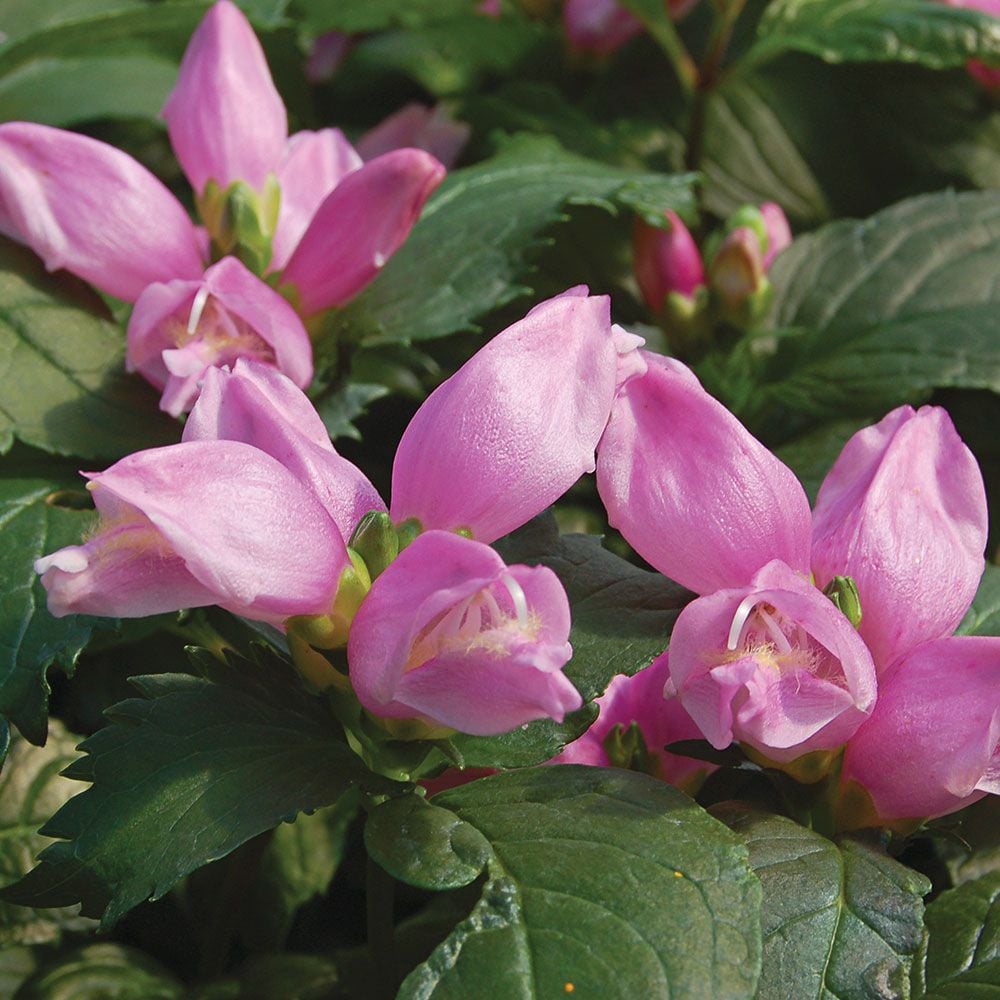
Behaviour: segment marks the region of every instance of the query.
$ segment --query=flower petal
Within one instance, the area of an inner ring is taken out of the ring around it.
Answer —
[[[700,252],[689,231],[676,213],[669,210],[666,215],[670,223],[669,229],[655,227],[637,218],[633,230],[633,257],[636,279],[647,304],[655,313],[662,309],[669,293],[674,292],[690,297],[698,287],[705,283],[705,272]]]
[[[297,133],[289,139],[277,175],[281,193],[278,221],[272,244],[271,271],[279,271],[284,267],[323,201],[347,175],[362,166],[363,160],[339,129],[325,129],[317,132],[305,131]]]
[[[186,47],[177,82],[163,109],[173,149],[195,191],[200,193],[210,179],[224,188],[241,179],[260,191],[269,173],[278,170],[287,136],[287,118],[283,101],[275,88],[260,44],[244,14],[229,0],[218,0],[208,11]]]
[[[951,634],[969,607],[983,571],[987,528],[987,508],[982,478],[974,457],[959,437],[947,413],[939,407],[922,407],[917,413],[907,406],[894,410],[877,424],[859,431],[847,443],[821,487],[813,519],[813,568],[818,586],[823,586],[835,575],[851,575],[859,590],[862,615],[860,629],[880,670],[921,642]]]
[[[133,302],[148,284],[173,278],[198,279],[202,270],[199,236],[182,206],[160,181],[124,152],[91,138],[63,130],[25,122],[0,124],[0,218],[3,231],[25,243],[41,257],[49,271],[65,268],[110,295]]]
[[[414,102],[406,105],[364,134],[358,141],[357,148],[365,162],[392,150],[409,147],[422,149],[430,153],[450,170],[468,141],[471,131],[470,125],[452,119],[443,106],[431,107]]]
[[[925,643],[908,653],[880,678],[879,700],[871,716],[850,741],[844,758],[843,777],[865,786],[882,820],[928,818],[949,814],[990,792],[1000,761],[1000,639],[992,637],[951,637]]]
[[[609,424],[598,448],[597,485],[611,522],[634,548],[659,571],[701,594],[748,583],[760,568],[775,557],[806,574],[809,566],[810,516],[806,495],[792,472],[748,432],[730,412],[703,389],[691,371],[677,361],[642,352],[649,366],[646,374],[627,383],[613,404]]]
[[[307,315],[345,303],[373,279],[384,264],[406,239],[427,199],[445,176],[445,168],[424,151],[406,149],[385,154],[346,176],[321,204],[283,271],[283,280],[297,288],[302,314]]]
[[[559,497],[584,473],[594,469],[594,450],[605,426],[614,391],[618,362],[606,296],[563,295],[537,306],[524,319],[501,332],[424,402],[402,436],[393,467],[391,509],[394,521],[415,517],[426,527],[470,530],[475,538],[487,543],[520,526]]]

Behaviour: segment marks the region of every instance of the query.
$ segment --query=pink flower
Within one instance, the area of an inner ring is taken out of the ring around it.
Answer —
[[[880,678],[879,699],[874,711],[848,743],[842,773],[845,782],[858,782],[868,792],[878,817],[884,821],[927,819],[953,812],[990,793],[1000,793],[1000,639],[989,637],[951,637],[929,641],[906,653]]]
[[[138,299],[127,327],[127,370],[141,372],[154,386],[164,390],[160,407],[175,416],[190,409],[196,399],[207,368],[235,363],[240,357],[250,357],[284,371],[300,388],[308,385],[312,376],[312,351],[308,333],[289,303],[251,273],[236,257],[226,257],[210,267],[200,281],[179,279],[148,285]]]
[[[705,281],[705,274],[700,252],[691,234],[675,212],[669,211],[665,213],[670,225],[665,229],[652,226],[637,218],[633,233],[633,258],[635,275],[644,298],[651,310],[658,313],[664,306],[668,295],[674,293],[690,298]]]
[[[216,604],[242,616],[277,623],[292,615],[325,613],[332,605],[342,572],[348,567],[347,551],[335,524],[310,490],[274,459],[249,445],[228,441],[196,441],[130,454],[103,473],[87,474],[101,520],[94,535],[82,545],[64,548],[34,563],[48,594],[48,607],[55,616],[78,613],[118,617],[137,617],[189,607]]]
[[[406,105],[363,135],[357,142],[357,149],[362,158],[367,161],[386,152],[403,147],[414,147],[423,149],[432,154],[450,170],[470,138],[471,128],[467,123],[457,121],[450,116],[442,105],[430,107],[414,102]]]
[[[563,25],[568,39],[573,47],[603,56],[609,55],[643,30],[642,22],[614,0],[565,0],[563,8]],[[673,19],[680,20],[694,6],[697,0],[665,0],[665,6]]]
[[[688,788],[701,777],[715,770],[715,766],[702,761],[667,752],[663,746],[676,741],[703,738],[703,734],[676,697],[664,697],[664,687],[669,681],[668,654],[664,653],[645,669],[630,677],[619,675],[613,679],[604,694],[596,702],[600,710],[599,717],[581,737],[566,746],[561,753],[549,762],[554,764],[573,763],[597,766],[612,766],[605,743],[619,725],[626,731],[634,722],[639,728],[654,765],[656,775],[673,784]]]
[[[259,271],[272,270],[304,316],[345,303],[371,281],[407,236],[428,197],[444,176],[443,165],[421,149],[400,149],[365,164],[337,129],[287,136],[286,113],[249,22],[230,0],[219,0],[208,12],[188,46],[175,87],[165,108],[171,142],[198,195],[196,200],[212,239],[212,257],[239,254]],[[178,201],[148,171],[119,150],[82,136],[28,122],[0,124],[0,230],[34,248],[50,269],[66,268],[111,295],[135,302],[149,285],[172,285],[169,293],[161,288],[143,303],[135,328],[146,347],[159,342],[167,352],[175,350],[180,310],[201,279],[209,249]],[[169,383],[164,408],[176,413],[188,406],[200,376],[197,366],[228,362],[245,348],[301,382],[311,366],[300,331],[260,279],[247,274],[240,281],[241,312],[223,305],[223,296],[212,292],[211,328],[183,358],[131,360],[133,366],[161,387]],[[235,267],[228,267],[226,279],[206,276],[202,287],[234,284]],[[204,346],[224,329],[225,349]]]
[[[974,60],[967,62],[967,72],[989,91],[1000,89],[1000,68],[988,66],[980,60]],[[940,0],[950,6],[975,10],[995,18],[1000,18],[1000,0]]]
[[[545,567],[509,566],[487,545],[446,532],[432,530],[418,537],[375,581],[352,624],[348,645],[351,682],[363,706],[376,715],[392,718],[421,718],[431,724],[478,735],[499,734],[536,719],[548,717],[561,721],[566,713],[582,706],[582,698],[560,669],[571,657],[569,604],[561,584],[552,572]]]
[[[842,746],[875,703],[875,665],[881,670],[922,641],[948,634],[970,603],[982,571],[986,529],[985,496],[974,461],[941,409],[900,407],[875,427],[860,432],[847,445],[823,487],[811,529],[807,498],[792,473],[701,387],[691,372],[675,361],[647,357],[647,374],[627,384],[616,401],[598,455],[598,487],[612,523],[652,565],[702,595],[680,613],[671,642],[670,673],[682,703],[712,743],[721,748],[735,738],[774,760],[787,761],[804,752]],[[861,636],[808,579],[812,568],[820,586],[837,576],[851,576],[857,585],[861,607]]]
[[[329,31],[318,36],[313,42],[305,66],[305,76],[311,84],[319,84],[331,80],[338,70],[353,44],[353,36],[337,31]]]
[[[425,527],[468,530],[479,541],[489,542],[520,526],[559,497],[584,473],[594,469],[594,452],[606,425],[622,368],[641,361],[624,331],[612,332],[607,296],[587,296],[585,288],[577,288],[533,308],[526,317],[500,333],[425,401],[402,436],[393,466],[391,515],[396,522],[414,518]]]
[[[792,241],[791,229],[786,216],[780,205],[774,202],[765,202],[758,207],[763,218],[766,234],[766,246],[763,261],[765,271],[769,270],[774,260]]]

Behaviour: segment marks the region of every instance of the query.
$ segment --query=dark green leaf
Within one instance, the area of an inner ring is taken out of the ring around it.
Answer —
[[[726,821],[750,848],[750,864],[763,885],[763,965],[758,1000],[834,1000],[876,1000],[883,997],[908,998],[910,970],[924,940],[922,896],[931,888],[927,879],[865,843],[850,838],[835,843],[785,817],[721,807],[714,813]]]
[[[359,807],[359,796],[352,789],[335,804],[311,814],[301,814],[291,823],[285,823],[276,828],[264,854],[246,901],[240,936],[248,948],[255,951],[271,951],[283,948],[294,918],[299,908],[327,889],[342,860],[348,828]]]
[[[587,702],[601,695],[615,674],[633,674],[647,665],[666,648],[675,617],[692,595],[657,573],[641,569],[603,548],[598,537],[583,535],[560,535],[552,514],[544,514],[496,544],[506,562],[547,566],[555,572],[566,588],[572,611],[571,643],[575,652],[565,671]],[[544,719],[498,737],[455,736],[452,741],[469,767],[521,767],[547,760],[583,732],[594,718],[594,709],[586,708],[569,716],[562,725]]]
[[[115,458],[143,448],[178,440],[180,427],[158,410],[154,391],[139,378],[124,373],[124,338],[120,329],[110,321],[100,301],[81,283],[65,275],[50,276],[30,251],[0,240],[0,356],[3,360],[0,376],[0,451],[8,450],[14,437],[50,452],[96,458]]]
[[[39,949],[28,946],[12,946],[0,949],[0,996],[7,997],[14,997],[19,987],[37,971],[39,959]]]
[[[971,606],[965,617],[956,630],[956,634],[965,635],[978,635],[995,636],[1000,635],[1000,568],[988,562]]]
[[[158,962],[136,949],[109,942],[88,945],[60,957],[24,984],[18,994],[19,1000],[80,1000],[84,998],[100,998],[104,1000],[180,1000],[185,994],[184,988]]]
[[[394,255],[374,283],[340,313],[328,342],[335,345],[342,335],[362,336],[371,342],[427,339],[473,328],[475,319],[526,291],[520,283],[526,266],[525,255],[542,229],[561,218],[566,203],[595,204],[614,212],[622,197],[686,211],[692,209],[691,176],[650,174],[601,164],[565,152],[553,141],[531,135],[512,139],[500,154],[482,164],[453,172],[434,195],[404,246]]]
[[[395,878],[421,888],[436,890],[459,888],[472,882],[483,870],[491,855],[490,844],[475,827],[463,821],[453,812],[430,803],[421,796],[414,794],[388,800],[371,813],[365,828],[365,845],[371,857]]]
[[[329,959],[316,955],[292,954],[257,955],[240,967],[233,977],[215,983],[191,995],[190,1000],[290,1000],[324,1000],[332,996],[341,996],[335,989],[339,981],[338,969]]]
[[[890,61],[913,62],[934,68],[961,66],[970,58],[1000,61],[1000,23],[994,18],[978,11],[951,6],[931,0],[864,0],[858,3],[839,0],[777,0],[768,7],[758,27],[758,39],[744,58],[743,65],[759,64],[789,50],[806,52],[830,62],[854,61],[859,62]]]
[[[177,66],[173,60],[144,55],[109,57],[37,59],[17,68],[0,80],[0,118],[4,120],[23,119],[64,127],[99,118],[145,118],[157,122],[165,100],[176,80]]]
[[[378,31],[393,27],[414,27],[468,13],[470,5],[468,0],[406,0],[405,4],[396,0],[339,0],[334,5],[325,0],[295,0],[296,9],[302,14],[302,24],[309,30],[317,33],[332,30],[353,33]]]
[[[471,914],[405,981],[398,996],[423,1000],[483,996],[497,998],[601,997],[744,998],[752,996],[759,969],[758,883],[746,869],[743,850],[726,830],[678,790],[640,774],[613,769],[562,766],[503,773],[438,795],[433,803],[477,830],[490,845],[489,877]]]
[[[27,905],[54,906],[83,901],[83,913],[102,916],[105,927],[143,900],[160,897],[189,872],[234,850],[237,846],[301,812],[332,804],[355,785],[390,791],[394,784],[371,775],[341,740],[322,700],[304,694],[294,672],[274,655],[258,652],[259,664],[238,658],[226,668],[203,653],[199,661],[210,676],[163,674],[133,679],[143,697],[120,703],[108,711],[114,722],[80,746],[87,753],[67,770],[67,775],[93,784],[62,808],[43,829],[47,835],[64,839],[45,850],[38,867],[4,893],[6,899]]]
[[[862,427],[866,425],[867,421],[856,419],[830,421],[788,442],[775,450],[780,459],[790,466],[804,486],[811,501],[815,501],[820,485],[849,438]]]
[[[366,412],[368,405],[388,394],[389,390],[385,385],[349,382],[324,397],[317,404],[317,408],[331,438],[346,437],[360,440],[361,435],[353,422]]]
[[[924,399],[933,388],[952,386],[1000,390],[1000,285],[994,280],[1000,245],[1000,195],[995,192],[956,194],[946,192],[906,200],[863,221],[839,220],[795,241],[776,261],[770,274],[776,292],[769,324],[783,332],[763,373],[764,383],[750,402],[750,420],[780,436],[796,425],[788,420],[789,410],[803,424],[823,419],[879,416],[896,404]]]
[[[69,509],[52,503],[66,487],[78,489],[83,483],[67,468],[53,466],[45,475],[41,463],[28,464],[29,452],[20,450],[0,461],[0,528],[2,532],[4,593],[0,601],[0,714],[6,715],[31,742],[40,743],[45,739],[49,687],[46,680],[46,669],[56,660],[72,665],[91,635],[91,620],[77,615],[56,619],[46,610],[46,594],[32,565],[36,559],[67,545],[77,544],[93,522],[93,511]]]
[[[943,893],[927,907],[926,922],[929,933],[926,967],[926,1000],[993,1000],[1000,995],[1000,872],[996,872]]]
[[[61,775],[61,770],[76,757],[75,748],[79,739],[66,731],[58,720],[52,720],[45,747],[36,747],[16,737],[0,776],[0,885],[5,886],[24,876],[32,868],[38,853],[51,842],[39,834],[39,828],[79,789],[76,784]],[[0,902],[0,950],[15,944],[39,944],[57,942],[64,930],[80,931],[91,928],[91,922],[79,916],[77,907],[53,910],[39,910]]]

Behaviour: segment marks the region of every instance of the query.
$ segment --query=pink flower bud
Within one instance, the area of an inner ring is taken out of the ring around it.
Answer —
[[[525,318],[497,335],[425,401],[402,436],[393,467],[391,515],[396,522],[414,517],[427,528],[468,529],[478,540],[489,542],[520,526],[564,493],[584,473],[594,469],[594,451],[608,419],[620,365],[606,296],[589,296],[580,288],[534,307]]]
[[[600,710],[599,717],[581,737],[568,745],[550,763],[575,763],[596,766],[612,766],[604,741],[619,724],[626,730],[634,723],[639,727],[650,755],[656,761],[657,775],[674,785],[684,785],[688,780],[715,770],[715,766],[702,761],[670,753],[663,749],[666,744],[682,740],[702,740],[703,735],[676,696],[666,696],[663,689],[669,680],[668,654],[664,653],[645,669],[630,677],[619,675],[613,678],[604,695],[595,701]]]
[[[848,442],[820,488],[813,519],[813,572],[820,588],[836,575],[852,576],[860,596],[862,615],[860,630],[880,670],[918,644],[950,634],[969,607],[983,571],[987,528],[985,488],[975,458],[959,437],[947,413],[938,407],[923,407],[918,411],[903,405],[877,423],[858,432]]]
[[[352,35],[337,31],[330,31],[322,34],[314,40],[305,64],[305,76],[310,83],[315,84],[326,82],[333,78],[349,51],[353,43]]]
[[[763,258],[763,264],[765,271],[769,270],[774,260],[781,251],[792,243],[792,234],[787,218],[780,205],[774,202],[765,202],[760,205],[760,212],[763,218],[767,237],[767,248]]]
[[[124,152],[88,137],[63,130],[25,122],[0,124],[0,231],[24,243],[37,253],[50,271],[63,268],[88,281],[106,293],[133,302],[148,284],[173,278],[197,279],[202,272],[201,242],[184,208],[159,180]]]
[[[666,229],[655,227],[637,218],[633,229],[633,258],[635,275],[644,299],[652,311],[660,312],[669,293],[674,292],[689,297],[706,281],[701,255],[690,233],[676,213],[669,211],[665,214],[671,225]]]
[[[751,228],[742,226],[728,234],[709,265],[709,283],[726,305],[732,308],[737,307],[760,289],[765,279],[765,268],[760,239]]]
[[[837,749],[854,733],[876,701],[875,671],[868,650],[851,624],[826,596],[777,559],[764,567],[747,587],[716,591],[689,604],[678,618],[670,640],[670,675],[682,704],[713,747],[721,750],[734,741],[748,745],[772,760],[787,762],[810,751]]]
[[[986,89],[992,91],[1000,89],[1000,68],[991,67],[979,60],[970,60],[967,64],[967,72]],[[950,6],[975,10],[995,18],[1000,18],[1000,0],[942,0],[942,2]]]
[[[934,818],[957,810],[990,793],[1000,793],[1000,639],[989,637],[951,637],[925,643],[903,656],[880,680],[878,701],[872,714],[847,744],[842,773],[845,781],[855,781],[866,789],[882,821]]]
[[[236,257],[226,257],[208,269],[201,281],[178,280],[150,285],[138,299],[128,326],[127,368],[139,372],[164,392],[160,407],[175,416],[192,408],[207,368],[233,364],[241,357],[251,357],[284,371],[298,386],[307,386],[312,376],[312,350],[309,336],[297,314],[281,296],[254,275]]]
[[[442,105],[430,107],[417,103],[409,103],[364,134],[357,142],[357,149],[365,162],[392,150],[409,147],[422,149],[430,153],[447,168],[451,168],[469,139],[471,128],[468,124],[454,120]]]
[[[808,499],[794,474],[746,430],[728,410],[705,391],[691,371],[678,361],[644,353],[648,372],[626,384],[615,399],[610,419],[598,450],[597,484],[611,523],[643,557],[664,574],[701,594],[746,584],[764,564],[777,557],[805,575],[809,570],[810,518]]]
[[[497,553],[486,545],[447,532],[431,531],[417,537],[376,580],[352,623],[348,646],[351,682],[363,706],[376,715],[392,718],[415,718],[480,736],[501,733],[538,718],[564,719],[565,713],[581,707],[582,698],[560,669],[571,657],[569,604],[564,589],[547,567],[506,566]]]
[[[139,452],[126,457],[102,473],[87,475],[101,519],[96,533],[82,545],[65,548],[36,561],[53,615],[80,613],[116,617],[137,617],[214,603],[242,616],[277,624],[291,615],[324,613],[331,607],[342,572],[349,566],[346,549],[335,524],[309,489],[273,458],[248,445],[229,441],[197,441]]]
[[[642,22],[614,0],[565,0],[563,8],[563,25],[567,37],[573,47],[600,55],[609,55],[643,30]]]
[[[274,172],[280,163],[287,135],[287,119],[284,104],[272,81],[262,48],[245,16],[231,0],[218,0],[208,11],[186,47],[177,82],[163,109],[173,149],[195,191],[200,194],[211,179],[224,189],[239,179],[261,192],[269,173]]]

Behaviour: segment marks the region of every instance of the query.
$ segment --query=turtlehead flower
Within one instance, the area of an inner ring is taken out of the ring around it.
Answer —
[[[451,169],[467,143],[472,129],[468,124],[453,119],[442,105],[431,107],[413,101],[389,116],[359,139],[356,148],[363,159],[367,161],[389,151],[403,147],[413,147],[423,149],[435,156],[446,168]]]
[[[703,734],[675,696],[664,697],[664,688],[669,682],[668,653],[663,653],[648,667],[632,676],[619,675],[613,678],[604,694],[595,701],[600,711],[598,718],[581,737],[569,744],[549,763],[556,764],[584,764],[594,766],[614,766],[618,761],[609,754],[609,748],[626,739],[628,730],[635,723],[641,734],[649,758],[644,761],[628,761],[630,767],[645,764],[645,769],[655,776],[693,792],[702,779],[715,769],[715,765],[668,752],[663,747],[679,740],[703,739]]]
[[[876,675],[922,642],[948,634],[969,606],[982,570],[986,531],[985,493],[975,462],[942,409],[902,407],[849,441],[822,488],[814,517],[794,475],[701,387],[694,375],[679,362],[647,356],[648,372],[623,387],[598,452],[598,487],[613,524],[654,567],[700,594],[678,617],[671,643],[670,674],[682,703],[710,742],[720,749],[735,739],[782,763],[810,750],[836,750],[849,739],[876,703]],[[861,602],[860,632],[809,579],[814,571],[817,586],[833,585],[838,575],[852,578]]]
[[[497,734],[546,716],[561,721],[566,713],[580,707],[583,700],[561,669],[571,656],[569,641],[570,615],[565,590],[547,567],[509,566],[487,545],[448,532],[429,531],[415,539],[374,583],[352,624],[348,647],[351,682],[363,706],[376,715],[389,718],[419,718],[430,724],[478,735]]]
[[[574,48],[603,56],[609,55],[644,30],[642,22],[614,0],[565,0],[563,8],[563,23],[566,36]],[[679,20],[696,4],[698,0],[665,0],[664,6],[672,18]]]
[[[370,282],[404,240],[445,171],[434,157],[420,149],[398,149],[365,163],[337,129],[287,135],[286,112],[270,76],[262,50],[246,18],[230,0],[219,0],[206,14],[187,47],[176,85],[164,109],[171,141],[192,186],[211,241],[210,247],[172,194],[144,168],[118,149],[76,134],[22,121],[0,124],[0,231],[31,246],[51,270],[66,268],[110,295],[135,303],[150,285],[172,285],[170,293],[158,289],[143,305],[136,335],[146,348],[159,341],[164,351],[184,350],[184,357],[130,359],[132,366],[168,392],[164,408],[177,413],[190,404],[199,364],[225,364],[243,352],[279,367],[301,384],[312,375],[299,325],[290,322],[259,275],[269,272],[303,317],[344,304]],[[209,261],[236,255],[255,272],[240,281],[241,309],[231,310],[214,291],[209,313],[194,309],[183,323],[181,302],[221,279],[202,272]],[[208,318],[205,336],[184,336],[192,316]],[[163,329],[156,329],[151,317],[159,311]]]
[[[705,282],[705,273],[700,252],[690,232],[675,212],[669,211],[665,214],[670,224],[666,229],[652,226],[637,217],[633,232],[633,258],[635,275],[644,299],[652,311],[661,312],[669,295],[673,293],[690,299]]]

